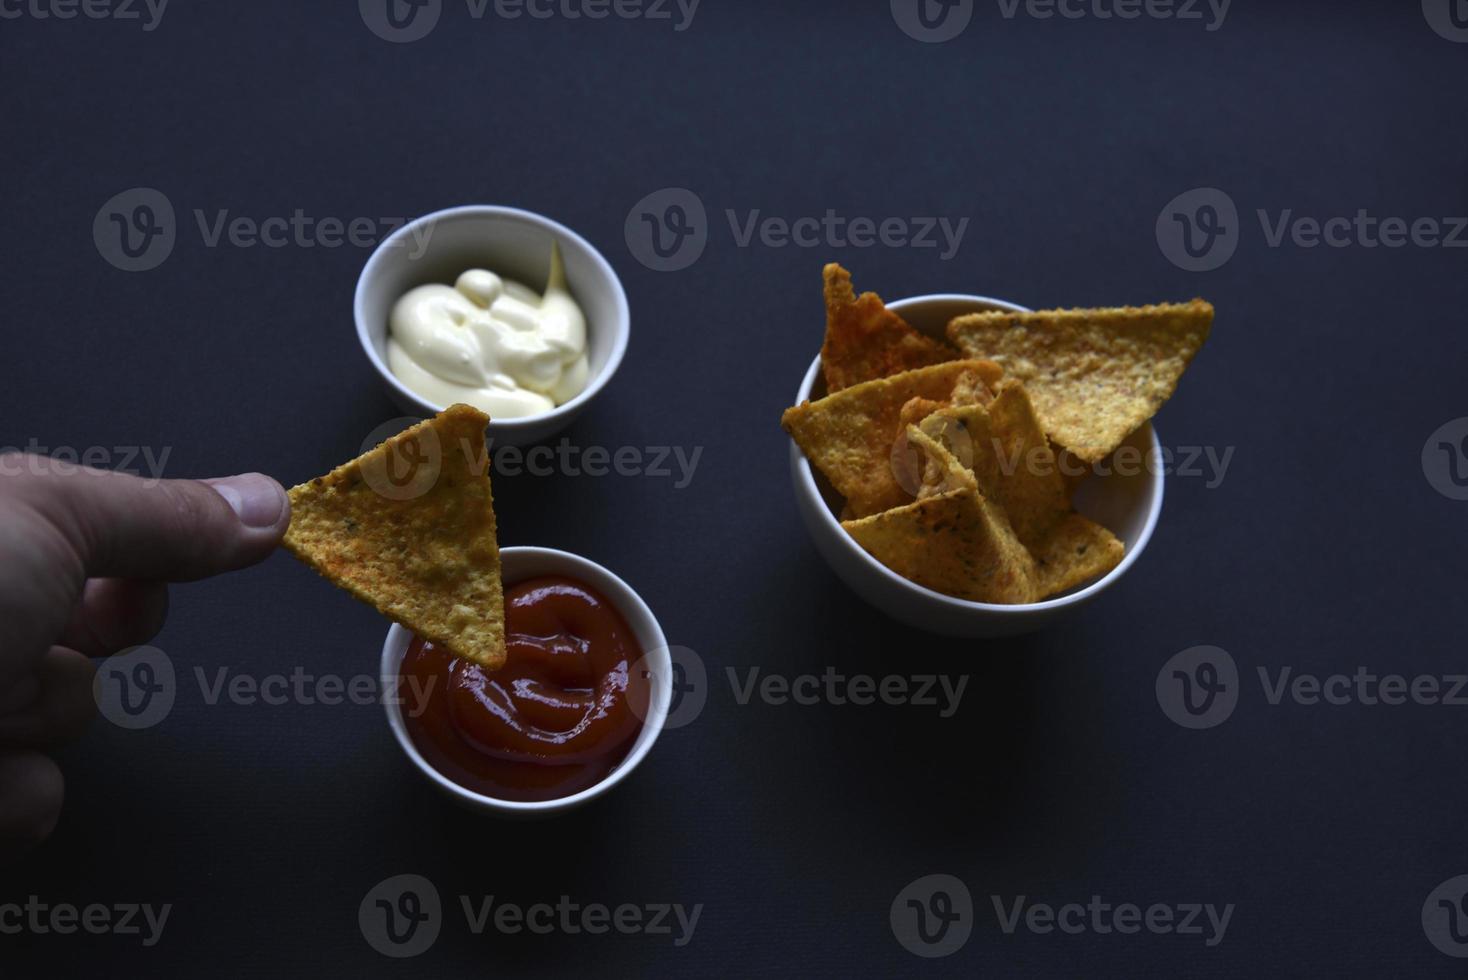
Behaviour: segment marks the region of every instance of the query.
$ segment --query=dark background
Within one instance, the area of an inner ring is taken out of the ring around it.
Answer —
[[[1432,490],[1418,457],[1433,429],[1465,413],[1464,253],[1448,249],[1268,248],[1253,213],[1435,217],[1468,214],[1465,47],[1432,32],[1417,4],[1235,3],[1218,32],[1197,21],[1006,18],[982,1],[966,34],[942,46],[909,40],[881,0],[792,4],[705,0],[684,33],[668,21],[473,20],[456,0],[427,40],[394,46],[369,33],[353,4],[173,2],[156,31],[113,21],[0,20],[0,261],[5,269],[1,445],[169,447],[168,477],[264,470],[291,485],[355,454],[367,432],[394,415],[352,332],[351,294],[367,248],[206,248],[191,212],[253,216],[410,217],[462,202],[519,205],[564,221],[600,247],[622,275],[633,310],[633,341],[619,376],[568,434],[577,445],[705,447],[691,486],[650,478],[496,478],[502,543],[564,547],[609,565],[644,595],[671,640],[701,654],[712,684],[703,717],[664,738],[630,781],[590,809],[539,825],[488,822],[446,804],[408,767],[377,706],[208,706],[191,672],[374,674],[386,622],[284,555],[222,580],[175,588],[172,621],[156,642],[181,670],[179,702],[163,725],[133,734],[102,721],[64,756],[68,804],[52,841],[0,877],[0,900],[174,904],[163,942],[150,950],[123,936],[0,936],[0,976],[259,975],[1003,974],[1013,976],[1462,975],[1425,937],[1418,915],[1436,884],[1464,872],[1463,708],[1268,705],[1254,670],[1444,674],[1467,670],[1461,636],[1463,506]],[[820,264],[833,258],[887,298],[939,291],[981,292],[1037,307],[1208,298],[1219,307],[1214,336],[1157,422],[1164,444],[1237,448],[1223,485],[1174,477],[1148,553],[1107,595],[1044,634],[1003,642],[959,642],[908,630],[860,603],[820,561],[796,518],[779,421],[821,339]],[[457,909],[460,893],[511,902],[704,903],[692,943],[652,936],[472,936]],[[972,225],[952,262],[922,249],[737,248],[724,209],[769,215],[968,216]],[[723,669],[820,674],[829,664],[846,673],[970,675],[955,718],[924,708],[737,704]],[[988,896],[1058,903],[1236,903],[1226,938],[1003,933]],[[368,948],[355,915],[369,887],[401,872],[432,878],[450,910],[441,938],[421,959],[393,962]],[[1199,185],[1226,189],[1244,217],[1238,254],[1218,272],[1184,273],[1158,250],[1153,223],[1169,199]],[[635,201],[667,185],[697,191],[713,220],[709,250],[686,272],[657,274],[631,258],[622,224]],[[1230,650],[1244,678],[1242,703],[1222,727],[1187,732],[1159,710],[1153,680],[1169,656],[1200,643]],[[938,871],[963,878],[977,906],[973,938],[950,959],[919,960],[893,939],[887,909],[907,882]],[[90,228],[105,200],[137,185],[159,188],[179,211],[178,247],[159,269],[127,275],[101,259]]]

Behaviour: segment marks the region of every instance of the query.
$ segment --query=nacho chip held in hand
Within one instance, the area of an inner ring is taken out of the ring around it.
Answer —
[[[496,669],[506,657],[501,571],[484,434],[489,417],[466,405],[453,405],[440,414],[393,437],[366,454],[290,491],[292,519],[283,544],[296,556],[319,573],[400,624],[459,657]]]
[[[1189,303],[1107,309],[977,313],[954,319],[947,328],[948,338],[969,357],[991,358],[1003,367],[1006,375],[1024,383],[1044,430],[1056,443],[1090,464],[1104,459],[1132,432],[1153,416],[1172,394],[1181,375],[1209,335],[1215,309],[1202,299]]]

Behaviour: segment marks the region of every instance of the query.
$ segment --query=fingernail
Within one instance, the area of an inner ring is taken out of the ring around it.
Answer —
[[[283,491],[274,480],[259,473],[251,473],[236,476],[204,481],[226,500],[244,525],[254,528],[273,527],[280,518],[285,502]]]

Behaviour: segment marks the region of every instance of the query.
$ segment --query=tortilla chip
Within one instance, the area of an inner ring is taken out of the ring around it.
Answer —
[[[822,364],[828,391],[833,393],[854,385],[918,368],[958,359],[959,353],[945,342],[922,335],[896,314],[887,309],[877,294],[869,292],[856,297],[849,272],[833,262],[824,268],[824,285],[827,325],[822,351]]]
[[[933,413],[948,407],[948,402],[919,397],[915,397],[904,403],[899,413],[898,423],[899,431],[905,431],[908,426],[916,425]]]
[[[378,609],[382,614],[457,656],[494,669],[502,665],[506,657],[502,582],[484,434],[489,417],[462,403],[394,437],[364,455],[290,491],[292,519],[283,543],[293,554],[335,584]]]
[[[909,497],[922,497],[921,489],[926,485],[927,475],[925,469],[933,465],[930,459],[931,454],[914,445],[907,435],[917,424],[938,410],[947,407],[946,403],[919,397],[906,401],[899,412],[898,433],[891,450],[890,461],[896,481]],[[851,519],[854,515],[842,511],[841,520]],[[954,486],[943,486],[942,491],[951,490]],[[928,496],[935,495],[931,487]]]
[[[808,401],[783,412],[782,425],[812,462],[847,500],[848,512],[856,519],[908,503],[914,496],[900,485],[890,460],[899,434],[899,418],[902,406],[915,397],[939,401],[948,397],[959,374],[968,369],[997,380],[1001,371],[990,361],[958,361],[935,365],[849,387],[814,402]]]
[[[945,445],[926,434],[918,426],[911,426],[906,429],[908,444],[922,453],[922,464],[917,499],[924,499],[945,494],[957,489],[979,489],[974,474]]]
[[[1025,603],[1037,598],[1034,560],[1014,536],[1004,515],[974,490],[965,488],[922,500],[843,525],[862,548],[894,572],[927,588],[963,599],[997,603]]]
[[[980,492],[1003,508],[1018,538],[1030,549],[1040,544],[1071,511],[1068,490],[1049,443],[1040,428],[1023,385],[1007,378],[998,385],[998,393],[987,407],[975,405],[946,409],[930,416],[920,426],[926,435],[945,444],[957,459],[973,471]]]
[[[957,378],[950,400],[954,406],[975,405],[988,405],[993,399],[993,392],[980,373],[972,371],[966,371]]]
[[[1066,591],[1109,572],[1119,564],[1125,553],[1125,545],[1105,528],[1079,514],[1071,514],[1054,529],[1046,541],[1034,551],[1037,568],[1037,593],[1040,598],[1047,598]]]
[[[1214,315],[1213,306],[1196,298],[1192,303],[1106,309],[1044,311],[1031,313],[989,312],[958,317],[948,325],[947,335],[967,356],[992,358],[1003,366],[1006,374],[1025,383],[1043,428],[1052,439],[1087,462],[1097,462],[1111,453],[1126,437],[1154,415],[1174,391],[1179,378],[1208,336]]]

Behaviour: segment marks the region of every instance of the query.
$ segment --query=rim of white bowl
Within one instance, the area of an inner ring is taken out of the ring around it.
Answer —
[[[353,304],[355,328],[362,348],[376,371],[399,395],[438,414],[448,405],[437,405],[403,385],[377,352],[367,328],[364,308],[367,283],[372,280],[389,247],[397,246],[425,225],[468,218],[491,217],[524,223],[548,232],[554,237],[573,242],[589,255],[597,269],[611,285],[617,316],[625,326],[613,339],[613,346],[606,362],[581,393],[551,411],[532,416],[490,420],[492,425],[509,431],[543,425],[579,412],[610,381],[624,359],[630,336],[630,307],[620,278],[604,255],[581,235],[555,220],[529,210],[497,205],[465,205],[443,209],[420,217],[403,225],[381,242],[369,257],[358,277]]]
[[[527,815],[571,808],[608,792],[635,770],[661,736],[671,704],[671,684],[653,685],[653,701],[637,737],[639,741],[617,767],[598,782],[570,796],[541,801],[512,801],[477,793],[447,777],[426,760],[408,734],[400,705],[385,697],[384,705],[390,728],[408,759],[441,789],[474,806]],[[567,564],[566,574],[602,592],[637,635],[644,659],[653,650],[668,650],[666,638],[657,619],[640,595],[616,574],[585,557],[556,549],[531,546],[504,548],[500,553],[540,557]],[[411,631],[394,622],[387,633],[380,665],[380,678],[384,686],[397,677],[402,657],[393,652],[397,637],[412,637]],[[644,622],[655,646],[642,645],[637,622]]]
[[[1109,572],[1083,588],[1054,598],[1033,603],[1007,604],[988,603],[966,600],[935,591],[905,578],[890,569],[860,547],[840,523],[818,487],[809,460],[792,439],[791,448],[797,459],[796,473],[800,482],[800,491],[811,495],[818,504],[819,518],[834,530],[846,550],[888,582],[939,603],[960,610],[1016,614],[1057,609],[1083,601],[1102,590],[1125,573],[1145,549],[1160,518],[1163,498],[1164,475],[1160,467],[1152,475],[1152,498],[1144,524],[1135,544],[1128,549],[1121,562]],[[967,294],[944,293],[911,297],[885,304],[896,312],[920,304],[944,302],[963,302],[1016,312],[1030,312],[1026,308],[1008,301]],[[821,370],[821,356],[817,354],[803,380],[794,405],[808,400],[815,381]],[[1151,434],[1152,449],[1160,454],[1161,444],[1151,420],[1143,424]]]

